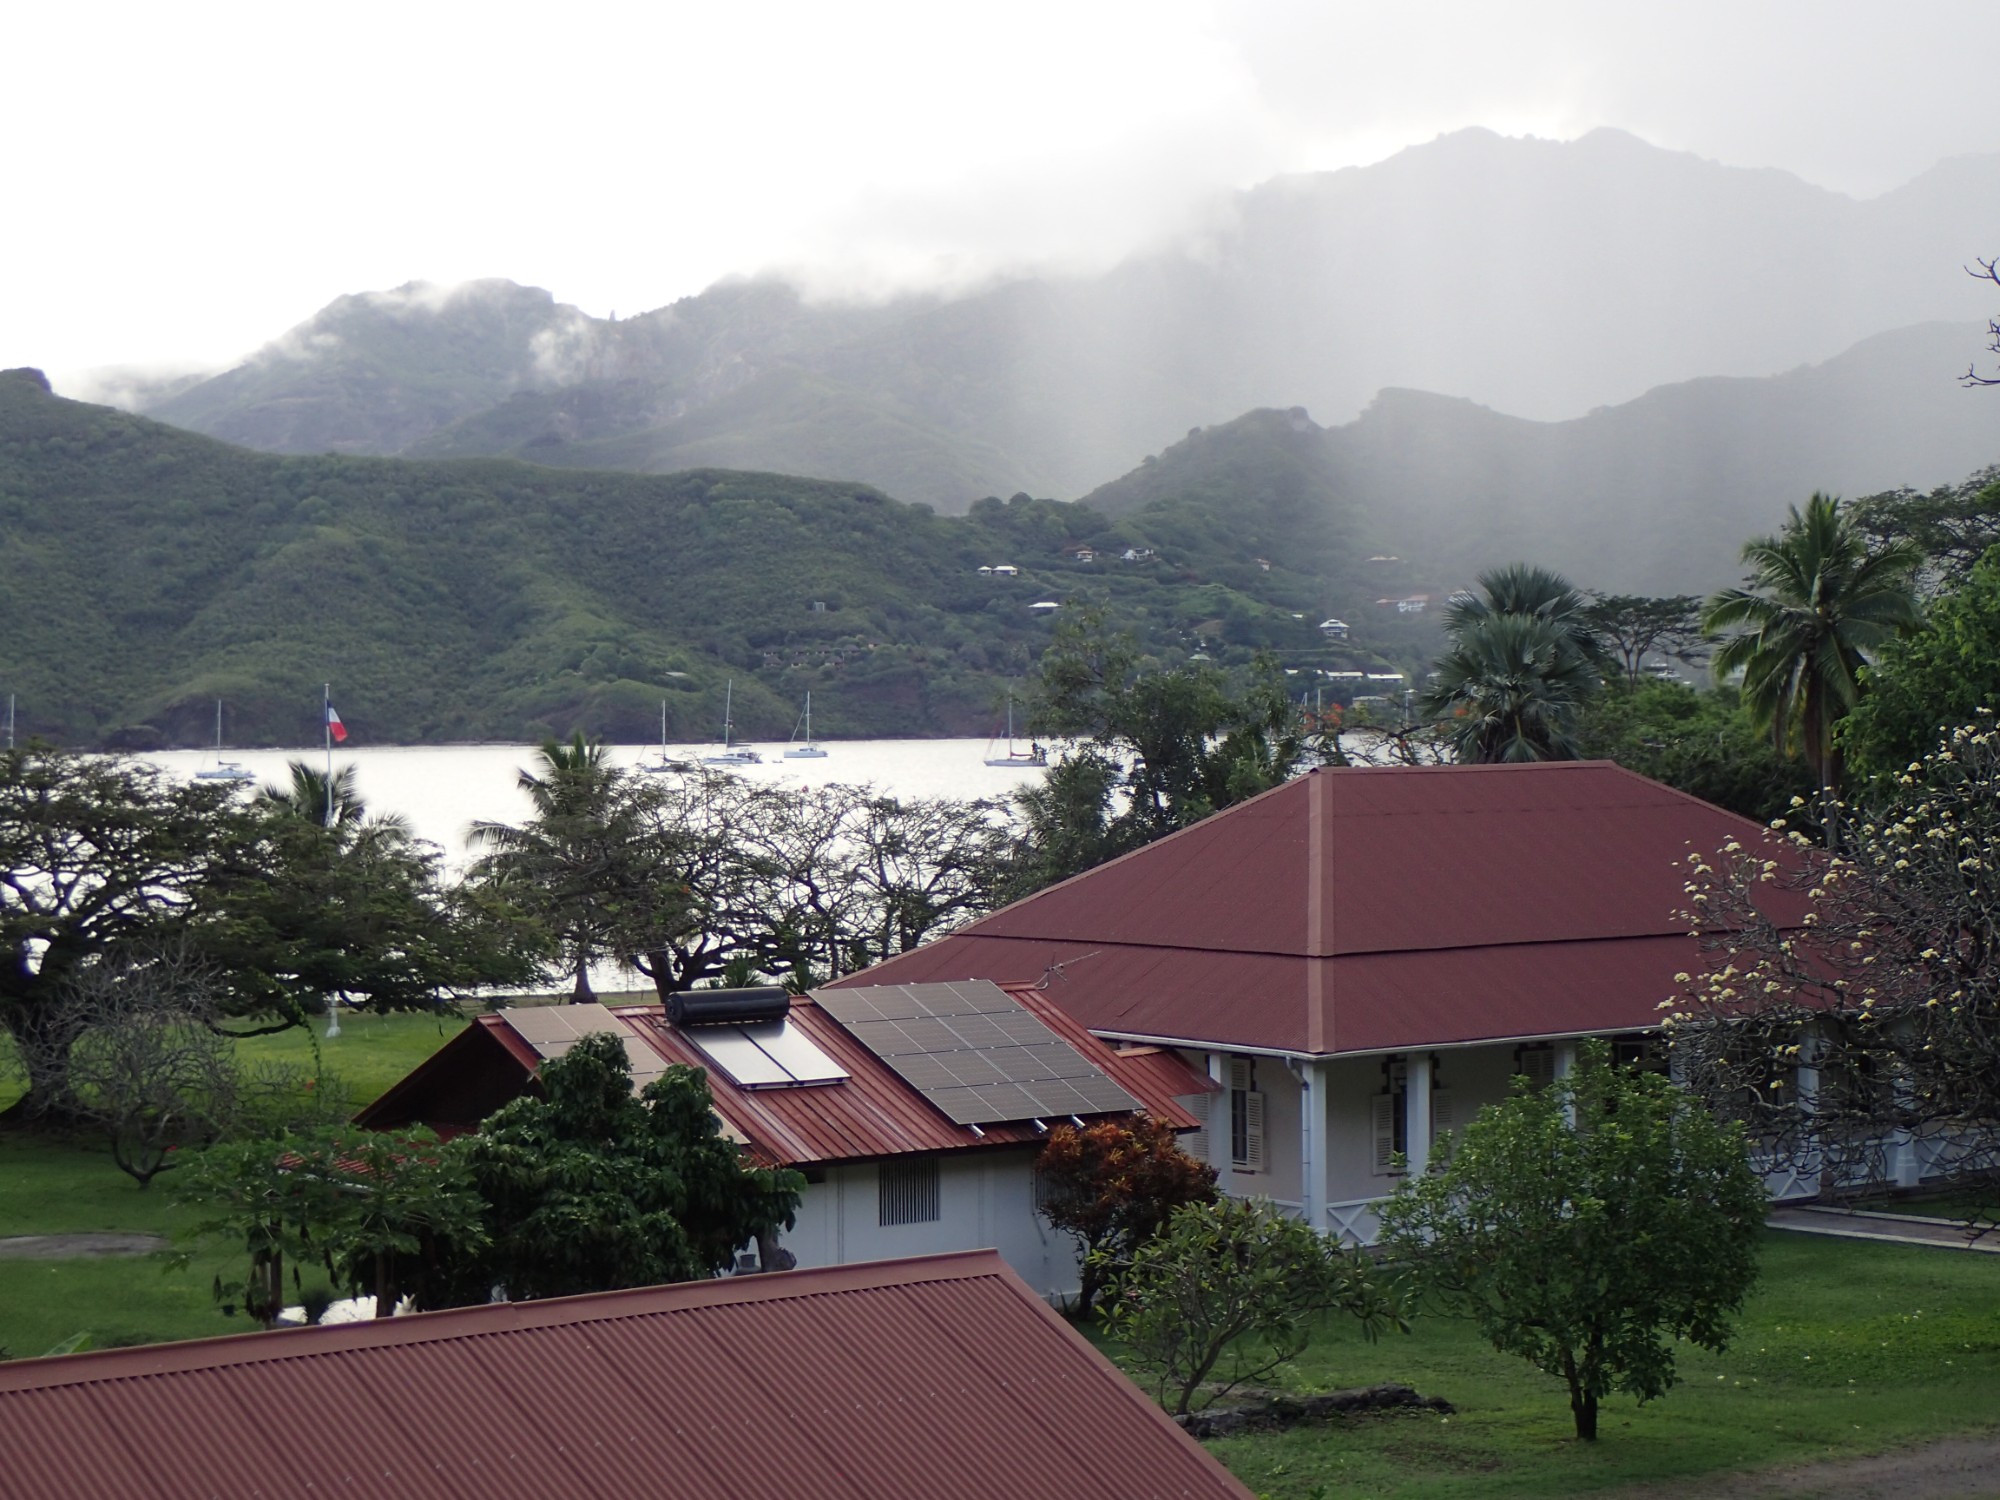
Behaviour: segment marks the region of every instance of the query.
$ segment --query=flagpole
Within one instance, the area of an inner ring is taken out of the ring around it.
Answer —
[[[330,827],[334,824],[332,749],[330,693],[330,682],[323,684],[323,700],[322,723],[325,742],[326,772],[324,797],[325,801],[323,816],[324,826]]]

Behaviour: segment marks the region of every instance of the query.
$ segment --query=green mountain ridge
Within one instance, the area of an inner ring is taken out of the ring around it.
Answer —
[[[1272,526],[1223,521],[1173,499],[1113,520],[1082,506],[1026,497],[981,500],[966,517],[944,517],[860,485],[714,468],[661,476],[537,467],[515,461],[266,455],[51,393],[36,371],[0,372],[0,690],[18,695],[21,733],[127,749],[207,742],[220,697],[232,744],[300,744],[316,740],[321,682],[363,743],[531,739],[577,727],[615,742],[653,739],[665,699],[670,738],[693,743],[719,735],[723,683],[733,680],[738,733],[765,740],[787,736],[808,687],[824,736],[992,733],[1008,689],[1028,672],[1054,626],[1040,603],[1099,602],[1159,660],[1242,661],[1266,646],[1306,664],[1421,659],[1407,629],[1334,652],[1316,630],[1323,610],[1355,608],[1364,591],[1365,520],[1339,504],[1272,518]]]

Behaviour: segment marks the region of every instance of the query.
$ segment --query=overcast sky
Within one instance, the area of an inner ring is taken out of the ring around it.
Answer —
[[[1773,166],[1860,198],[1894,187],[1948,156],[2000,150],[1990,71],[2000,48],[2000,7],[1964,0],[1889,6],[1877,0],[1690,0],[1643,7],[1618,1],[1144,3],[724,3],[536,4],[350,0],[341,6],[103,1],[12,7],[0,36],[8,147],[0,180],[0,366],[39,364],[67,391],[93,366],[225,366],[347,291],[495,276],[541,286],[597,315],[645,311],[736,272],[807,268],[823,289],[966,281],[1005,266],[1097,266],[1213,214],[1219,195],[1278,173],[1365,164],[1464,125],[1565,139],[1605,124],[1736,166]]]

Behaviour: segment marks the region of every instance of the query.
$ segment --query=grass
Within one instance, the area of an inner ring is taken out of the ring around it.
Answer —
[[[245,1266],[230,1245],[213,1239],[194,1241],[186,1269],[172,1269],[159,1257],[76,1258],[57,1260],[0,1259],[0,1346],[16,1358],[39,1354],[84,1331],[95,1346],[146,1343],[248,1331],[253,1326],[241,1317],[224,1317],[210,1291],[215,1277],[239,1278]],[[115,1167],[106,1148],[88,1137],[59,1140],[18,1133],[0,1136],[0,1236],[102,1231],[179,1234],[200,1217],[175,1203],[173,1174],[164,1174],[144,1191]],[[461,1028],[461,1020],[425,1015],[345,1015],[336,1038],[296,1030],[241,1042],[238,1056],[247,1063],[283,1062],[336,1079],[352,1107],[377,1097]],[[16,1096],[13,1088],[0,1091],[0,1107]]]
[[[1304,1394],[1397,1379],[1454,1402],[1457,1414],[1379,1417],[1217,1440],[1209,1446],[1254,1491],[1275,1500],[1332,1500],[1336,1497],[1556,1496],[1873,1452],[1993,1425],[2000,1388],[2000,1267],[1986,1256],[1771,1232],[1766,1238],[1763,1275],[1729,1351],[1719,1356],[1683,1348],[1679,1358],[1680,1384],[1663,1400],[1642,1407],[1622,1396],[1605,1402],[1596,1445],[1575,1442],[1564,1387],[1521,1360],[1492,1352],[1465,1323],[1421,1317],[1411,1334],[1370,1345],[1339,1323],[1328,1325],[1290,1372],[1284,1387]]]

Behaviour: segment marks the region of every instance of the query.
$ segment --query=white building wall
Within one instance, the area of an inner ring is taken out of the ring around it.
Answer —
[[[939,1217],[935,1222],[883,1226],[880,1221],[879,1174],[874,1162],[827,1168],[822,1180],[807,1184],[795,1225],[780,1241],[796,1257],[799,1269],[973,1249],[995,1249],[1028,1284],[1052,1300],[1074,1296],[1079,1286],[1076,1240],[1046,1223],[1035,1211],[1033,1165],[1038,1153],[1032,1148],[939,1154]]]

